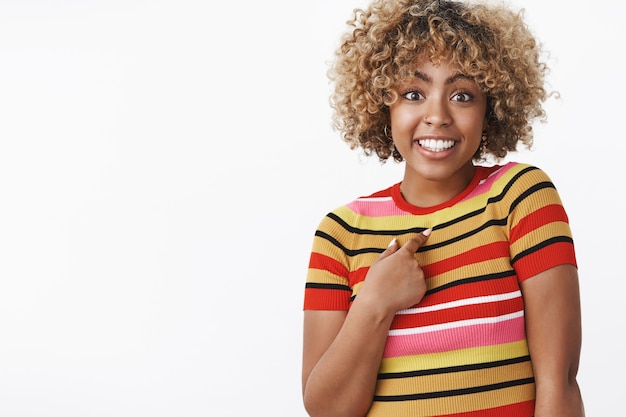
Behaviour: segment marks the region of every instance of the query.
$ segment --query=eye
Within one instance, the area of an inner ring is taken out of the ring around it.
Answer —
[[[405,99],[411,101],[415,101],[423,99],[424,97],[421,93],[417,91],[412,90],[402,93],[401,96]]]
[[[452,98],[452,101],[464,102],[468,102],[472,100],[474,96],[469,93],[465,92],[458,92],[460,93],[455,93]]]

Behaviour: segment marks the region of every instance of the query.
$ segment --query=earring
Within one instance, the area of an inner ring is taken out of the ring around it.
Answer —
[[[481,153],[486,153],[488,149],[487,150],[488,137],[486,133],[483,133],[481,137]]]

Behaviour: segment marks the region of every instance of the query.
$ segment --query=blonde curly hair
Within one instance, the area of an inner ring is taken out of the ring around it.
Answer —
[[[399,162],[403,160],[386,132],[390,123],[389,107],[399,96],[393,88],[412,74],[418,61],[428,59],[435,63],[445,59],[475,81],[487,97],[487,143],[474,154],[474,160],[484,160],[489,154],[499,160],[516,149],[519,142],[531,148],[533,137],[532,124],[535,119],[545,120],[546,115],[542,105],[548,95],[544,87],[544,80],[548,70],[547,65],[541,61],[542,53],[541,47],[523,20],[523,10],[517,13],[503,6],[440,0],[374,0],[366,10],[355,9],[353,17],[347,22],[351,28],[343,37],[328,75],[335,87],[330,101],[334,111],[333,127],[342,133],[342,138],[354,149],[360,146],[367,156],[375,153],[382,163],[392,157]]]

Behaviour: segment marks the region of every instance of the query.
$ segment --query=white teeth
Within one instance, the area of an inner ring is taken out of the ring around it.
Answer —
[[[423,140],[419,140],[418,143],[421,147],[433,152],[440,152],[449,149],[454,146],[455,142],[451,140],[444,140],[428,139]]]

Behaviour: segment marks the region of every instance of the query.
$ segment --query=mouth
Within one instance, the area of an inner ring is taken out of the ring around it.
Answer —
[[[455,146],[456,142],[452,140],[432,139],[424,139],[420,140],[417,140],[418,145],[422,148],[429,151],[434,152],[442,152],[450,149]]]

